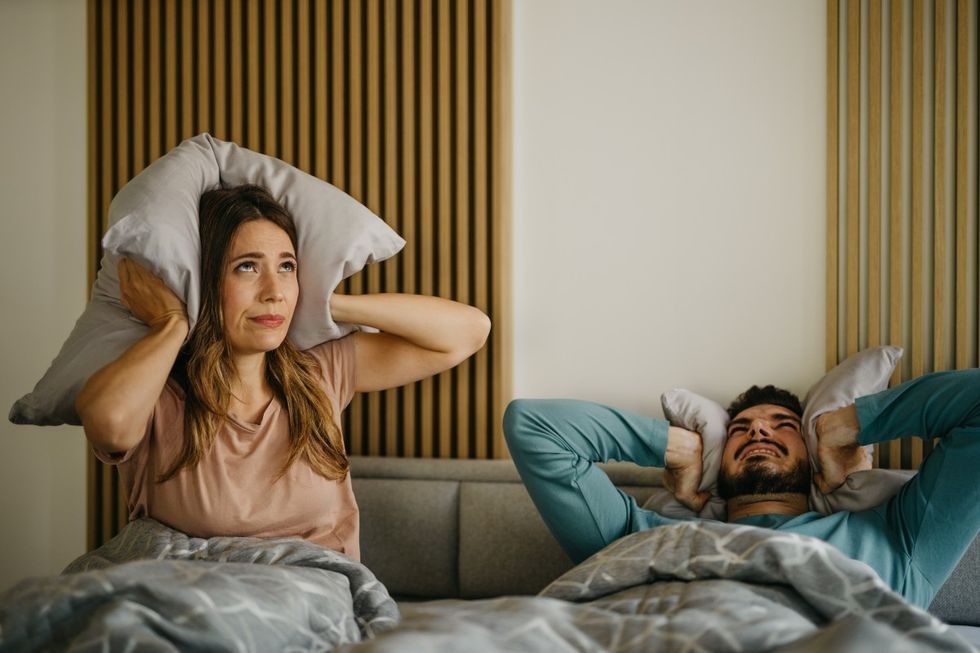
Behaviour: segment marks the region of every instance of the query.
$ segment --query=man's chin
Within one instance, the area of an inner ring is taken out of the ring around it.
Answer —
[[[775,458],[768,456],[752,456],[745,460],[738,471],[733,475],[721,473],[718,482],[718,494],[724,499],[729,499],[737,496],[799,493],[808,494],[811,480],[809,468],[804,460],[788,467],[789,461],[783,458]]]
[[[786,460],[766,455],[753,455],[744,460],[743,470],[754,469],[763,469],[777,472],[787,469]]]

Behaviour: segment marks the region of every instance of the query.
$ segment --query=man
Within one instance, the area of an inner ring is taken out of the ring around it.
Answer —
[[[718,483],[718,494],[726,500],[728,521],[818,537],[875,569],[886,583],[912,603],[926,609],[980,529],[980,482],[976,476],[980,461],[980,369],[926,375],[817,418],[818,452],[822,472],[812,479],[825,494],[839,487],[852,472],[869,467],[862,446],[908,436],[939,437],[940,442],[923,463],[919,471],[895,496],[870,510],[823,515],[808,509],[811,474],[801,430],[801,405],[793,394],[770,386],[749,388],[728,408],[731,418]],[[595,463],[618,459],[666,469],[666,484],[680,501],[697,511],[709,497],[697,491],[701,478],[701,439],[699,434],[669,426],[668,422],[589,402],[569,400],[515,400],[507,409],[503,426],[512,457],[544,521],[574,561],[579,562],[625,534],[679,521],[639,507],[634,498],[616,488]]]

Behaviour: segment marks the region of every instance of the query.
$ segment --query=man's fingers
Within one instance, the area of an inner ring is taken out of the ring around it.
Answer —
[[[692,491],[687,493],[679,494],[675,494],[675,497],[681,504],[695,512],[700,512],[711,496],[711,493],[707,491],[703,492]]]
[[[815,473],[813,479],[814,482],[823,494],[830,494],[840,486],[840,484],[832,485],[826,481],[822,473]]]
[[[695,512],[700,512],[711,496],[710,492],[705,491],[705,492],[696,493],[686,505]]]
[[[815,473],[813,476],[813,481],[822,494],[827,494],[827,487],[824,481],[823,477],[821,473]]]

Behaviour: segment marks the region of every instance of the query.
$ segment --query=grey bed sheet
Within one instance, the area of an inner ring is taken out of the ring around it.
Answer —
[[[369,641],[341,648],[345,651],[377,653],[422,650],[434,652],[461,651],[468,653],[591,651],[859,651],[969,651],[974,649],[954,630],[925,611],[909,604],[885,585],[867,565],[847,558],[824,541],[745,526],[710,522],[688,522],[636,533],[616,542],[556,580],[537,597],[509,597],[472,601],[456,600],[403,604],[400,626]]]
[[[952,631],[956,633],[978,650],[980,650],[980,627],[975,626],[955,625],[950,626]]]
[[[253,651],[330,650],[343,643],[355,642],[394,626],[399,618],[397,605],[367,567],[338,553],[296,538],[266,539],[240,537],[191,538],[147,518],[128,524],[113,540],[73,562],[61,576],[26,579],[0,596],[0,651]]]
[[[280,651],[337,650],[371,653],[415,651],[480,653],[582,651],[868,651],[971,651],[980,638],[980,628],[952,628],[893,593],[869,567],[846,557],[821,540],[752,527],[715,522],[687,522],[636,533],[619,540],[558,578],[536,597],[516,596],[474,601],[455,600],[402,604],[402,612],[367,568],[341,555],[296,539],[190,538],[147,519],[132,523],[110,543],[72,563],[64,576],[25,580],[0,598],[0,650]]]

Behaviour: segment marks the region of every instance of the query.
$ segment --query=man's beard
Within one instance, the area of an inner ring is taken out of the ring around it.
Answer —
[[[782,494],[809,494],[811,486],[811,472],[808,462],[803,458],[791,471],[774,471],[770,466],[762,464],[751,464],[745,467],[741,473],[735,476],[730,476],[722,469],[719,474],[717,488],[718,494],[722,499],[727,500],[740,496]]]

